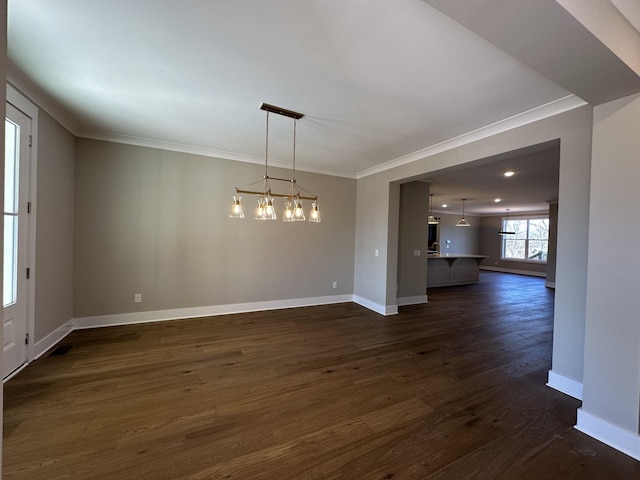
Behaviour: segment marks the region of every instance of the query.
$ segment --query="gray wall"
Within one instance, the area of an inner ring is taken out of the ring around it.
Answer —
[[[357,189],[356,234],[354,275],[356,280],[354,284],[354,293],[357,301],[367,302],[370,307],[376,306],[383,309],[386,304],[387,286],[391,286],[392,294],[395,300],[395,288],[397,273],[397,265],[393,265],[393,259],[388,260],[394,271],[393,275],[387,275],[388,248],[396,250],[390,254],[397,259],[398,239],[391,246],[387,235],[397,235],[398,223],[398,208],[389,208],[390,203],[399,206],[399,184],[390,184],[383,175],[373,175],[358,180]]]
[[[583,378],[584,352],[584,331],[585,327],[589,221],[589,195],[591,171],[592,107],[588,106],[572,112],[574,119],[567,119],[567,123],[557,127],[561,137],[558,212],[557,246],[552,369],[553,373],[571,380],[581,382]],[[554,118],[562,119],[563,115]]]
[[[456,223],[460,220],[461,216],[461,204],[459,213],[435,213],[440,220],[438,225],[440,244],[440,252],[443,254],[484,254],[481,250],[479,241],[480,237],[481,225],[479,218],[464,214],[471,226],[469,227],[456,227]],[[450,244],[445,243],[450,240]]]
[[[400,186],[398,270],[398,298],[409,299],[426,295],[427,255],[427,227],[429,184],[422,182],[410,182]],[[415,250],[421,251],[419,256],[414,255]]]
[[[637,156],[640,151],[640,137],[637,132],[640,125],[640,94],[596,107],[594,114],[593,147],[589,241],[588,296],[587,297],[583,410],[600,419],[637,435],[639,431],[640,379],[640,297],[637,292],[640,282],[640,257],[631,245],[637,245],[640,234],[640,216],[638,208],[638,184],[640,180],[640,163]],[[640,455],[640,445],[635,436],[635,455]]]
[[[73,318],[73,243],[74,221],[74,174],[75,138],[41,109],[38,114],[38,124],[36,226],[35,325],[35,337],[38,341]]]
[[[289,223],[252,220],[255,201],[246,194],[243,198],[246,219],[242,220],[228,218],[234,188],[262,178],[262,166],[187,154],[78,138],[76,152],[76,209],[74,291],[74,313],[77,317],[325,296],[353,294],[356,180],[300,172],[296,175],[299,184],[319,195],[322,223],[297,222]],[[269,172],[271,176],[287,177],[290,172],[274,168]],[[142,303],[133,303],[133,293],[142,293]],[[331,288],[334,281],[338,282],[338,289]]]
[[[557,244],[557,234],[558,212],[558,206],[557,202],[549,204],[549,218],[550,222],[549,231],[548,257],[547,258],[546,286],[555,288],[556,274]]]

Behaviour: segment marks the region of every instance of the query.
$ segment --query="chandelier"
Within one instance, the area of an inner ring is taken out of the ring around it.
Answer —
[[[254,219],[261,220],[277,220],[274,198],[285,198],[282,218],[284,222],[306,221],[302,203],[304,199],[312,202],[308,222],[319,223],[321,219],[318,204],[318,196],[298,185],[295,177],[296,173],[296,133],[297,121],[305,115],[303,114],[264,103],[259,107],[266,112],[265,159],[263,178],[243,187],[236,187],[229,218],[245,218],[240,194],[257,195],[257,205],[255,210]],[[269,117],[270,113],[281,115],[293,118],[293,154],[291,178],[286,179],[268,176]],[[272,190],[269,181],[289,183],[289,188],[287,192],[279,193]],[[259,183],[263,184],[261,190],[252,190],[248,188]]]

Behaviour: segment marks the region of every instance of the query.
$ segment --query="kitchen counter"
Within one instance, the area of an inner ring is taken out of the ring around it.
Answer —
[[[427,288],[432,287],[470,284],[479,282],[479,264],[489,256],[483,255],[461,254],[428,254],[427,273]]]

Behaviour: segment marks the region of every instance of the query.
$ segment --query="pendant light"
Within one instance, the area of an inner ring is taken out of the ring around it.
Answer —
[[[471,227],[470,223],[466,220],[465,215],[465,203],[466,199],[464,198],[460,200],[462,200],[462,216],[458,222],[456,223],[456,227]]]
[[[430,198],[429,207],[428,224],[431,225],[437,225],[439,222],[437,218],[433,215],[432,210],[432,206],[433,198],[434,194],[429,193]]]
[[[501,229],[498,233],[500,235],[514,235],[517,233],[514,231],[509,231]],[[509,210],[511,209],[506,209],[507,214],[506,215],[506,222],[505,220],[504,225],[507,229],[508,228],[509,216]]]

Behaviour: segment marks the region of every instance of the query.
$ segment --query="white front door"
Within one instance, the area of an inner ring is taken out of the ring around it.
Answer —
[[[6,104],[7,114],[5,121],[5,162],[4,235],[3,310],[4,349],[3,347],[4,365],[3,378],[10,374],[27,362],[27,300],[28,216],[29,155],[31,128],[31,119],[12,105]]]

